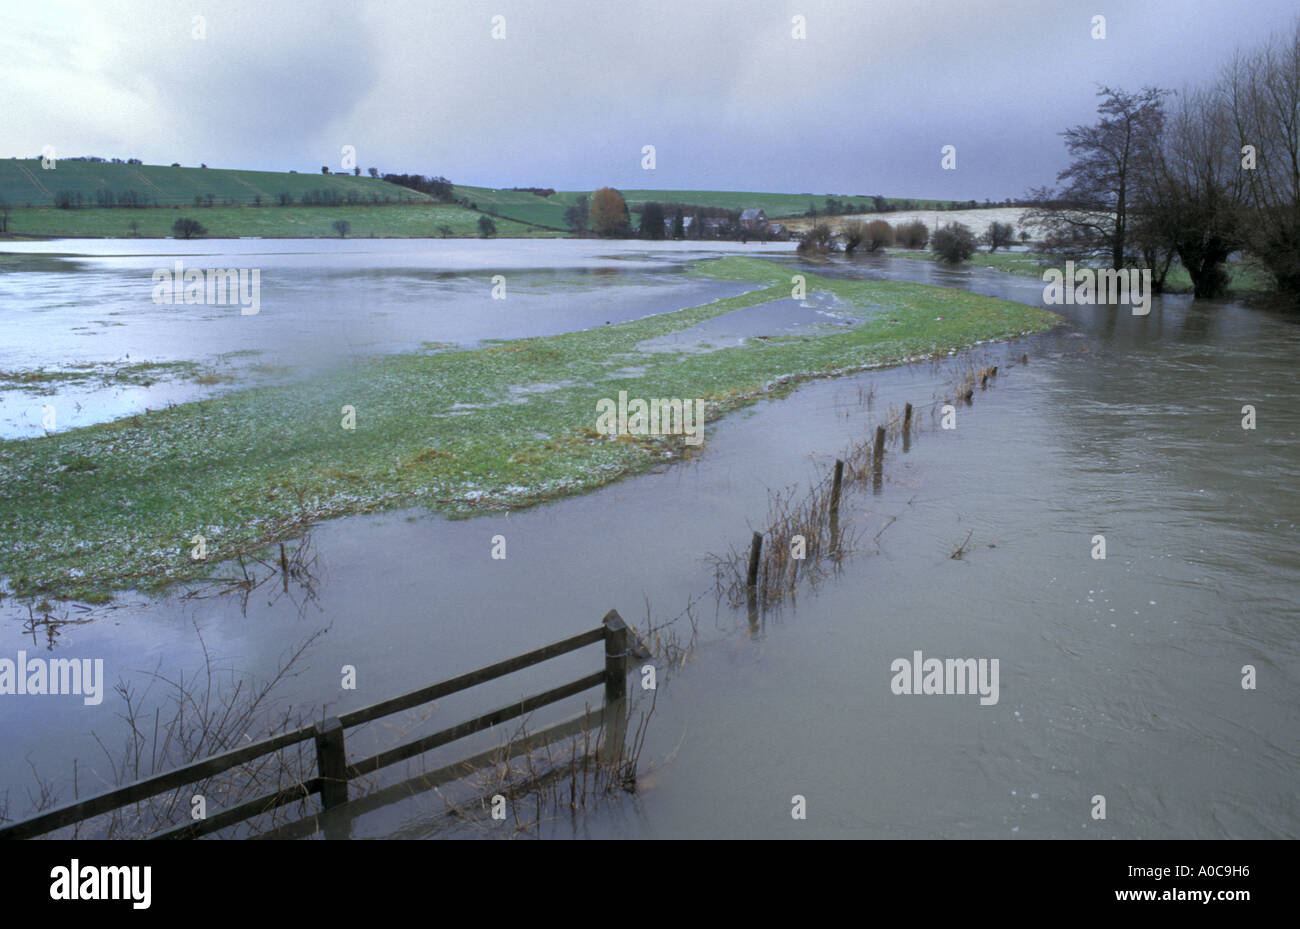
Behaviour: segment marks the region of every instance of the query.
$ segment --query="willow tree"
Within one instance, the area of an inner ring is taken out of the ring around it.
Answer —
[[[1242,174],[1247,186],[1246,200],[1250,208],[1245,233],[1250,250],[1259,257],[1275,278],[1279,289],[1300,306],[1300,19],[1290,33],[1278,36],[1254,53],[1238,55],[1228,68],[1221,82],[1231,113]]]
[[[1170,244],[1192,281],[1196,298],[1220,297],[1230,281],[1225,265],[1229,255],[1244,246],[1242,212],[1246,180],[1239,166],[1228,103],[1218,88],[1183,91],[1169,116],[1159,158],[1155,160],[1149,182],[1142,186],[1142,222]]]

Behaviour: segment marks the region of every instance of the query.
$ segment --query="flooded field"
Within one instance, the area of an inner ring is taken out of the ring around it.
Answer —
[[[593,627],[612,608],[643,628],[670,620],[697,644],[681,668],[662,674],[637,793],[546,820],[541,833],[556,837],[1295,837],[1300,834],[1296,781],[1300,696],[1300,553],[1300,413],[1291,402],[1300,332],[1293,322],[1231,303],[1163,297],[1143,319],[1113,308],[1072,306],[1056,331],[927,363],[814,382],[710,424],[705,449],[687,460],[579,496],[505,514],[451,521],[418,509],[330,520],[311,532],[311,571],[228,593],[192,585],[157,598],[128,594],[104,606],[0,600],[0,652],[103,658],[109,686],[96,707],[74,696],[0,700],[0,784],[12,817],[26,813],[43,779],[70,800],[74,770],[82,797],[112,781],[112,758],[125,739],[119,679],[146,705],[166,691],[149,673],[193,676],[212,655],[219,689],[233,687],[232,670],[267,679],[300,644],[324,628],[275,697],[311,717],[360,707]],[[286,377],[361,354],[582,329],[688,306],[757,286],[685,276],[687,261],[715,253],[678,245],[522,241],[489,243],[42,243],[0,264],[0,369],[9,372],[142,360],[217,364],[224,354],[237,375]],[[742,548],[765,523],[773,491],[800,492],[825,477],[835,458],[910,401],[920,425],[906,451],[890,442],[881,489],[852,488],[840,515],[857,541],[836,572],[751,626],[745,610],[718,598],[711,556]],[[147,298],[160,251],[198,265],[263,267],[262,313],[242,319],[227,307],[154,307]],[[884,256],[805,267],[784,246],[745,247],[825,277],[917,281],[1041,306],[1041,282]],[[1000,660],[1000,699],[983,707],[976,696],[895,695],[890,663],[917,653]],[[819,297],[792,313],[716,316],[687,339],[695,347],[855,322],[855,316]],[[445,798],[429,793],[362,818],[354,836],[482,834],[483,829],[447,822]],[[79,425],[224,386],[189,384],[173,396],[162,387],[81,385]],[[434,707],[427,718],[403,724],[426,731],[541,688],[548,678],[539,671]],[[43,398],[14,387],[0,395],[4,436],[38,435]],[[940,406],[965,368],[997,364],[1000,374],[943,430]],[[600,646],[565,658],[558,680],[596,668]],[[391,744],[395,732],[376,725],[355,746]],[[791,796],[807,798],[808,820],[791,820]],[[506,275],[509,299],[491,300],[495,273]],[[357,689],[340,690],[341,666],[356,667]],[[1241,429],[1242,405],[1258,409],[1258,429]],[[574,697],[535,722],[583,709]],[[1243,665],[1257,669],[1258,689],[1241,688]],[[490,557],[496,535],[507,539],[508,558]],[[1107,558],[1092,558],[1095,535],[1106,536]],[[1091,818],[1096,796],[1106,797],[1107,819]]]
[[[661,243],[652,261],[644,243],[524,240],[506,243],[457,240],[308,240],[106,241],[7,243],[0,262],[0,437],[41,435],[44,408],[57,393],[57,428],[87,425],[208,396],[233,387],[287,381],[376,353],[473,346],[484,340],[539,336],[619,322],[743,292],[747,287],[721,282],[675,280],[663,273],[665,260],[679,267],[687,261],[726,253],[771,254],[790,250],[790,244],[701,246]],[[178,261],[182,270],[220,268],[259,270],[259,312],[244,315],[236,298],[227,305],[155,303],[155,270],[174,274]]]

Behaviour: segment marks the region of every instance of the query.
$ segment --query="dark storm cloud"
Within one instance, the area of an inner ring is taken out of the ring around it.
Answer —
[[[1001,199],[1052,179],[1065,160],[1058,132],[1093,117],[1096,85],[1179,87],[1207,80],[1236,47],[1256,44],[1293,23],[1292,3],[1201,0],[877,2],[678,0],[648,3],[568,2],[196,3],[182,7],[170,2],[57,3],[8,12],[0,43],[0,86],[5,88],[5,125],[0,154],[31,157],[50,143],[63,155],[88,153],[234,167],[311,170],[338,165],[343,145],[356,146],[360,167],[445,174],[460,182],[497,186],[717,188]],[[957,146],[958,170],[940,170],[940,147]],[[641,170],[641,147],[656,145],[657,169]],[[1089,35],[1095,14],[1106,15],[1107,39]],[[505,40],[490,37],[494,15],[505,16]],[[794,16],[805,17],[807,39],[792,38]],[[195,16],[203,16],[204,38],[194,39]]]

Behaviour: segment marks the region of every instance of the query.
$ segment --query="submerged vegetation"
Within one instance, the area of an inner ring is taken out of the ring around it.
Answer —
[[[378,357],[292,385],[248,387],[206,400],[43,437],[0,442],[0,573],[14,594],[101,600],[126,587],[150,589],[211,574],[213,564],[291,537],[317,520],[418,504],[454,517],[529,505],[596,487],[696,451],[678,435],[606,435],[596,430],[597,401],[616,396],[702,398],[710,424],[726,412],[807,379],[942,355],[982,342],[1051,328],[1058,318],[1043,309],[943,288],[893,281],[836,281],[804,273],[807,292],[829,292],[861,320],[859,325],[751,340],[712,351],[642,351],[640,344],[718,317],[791,297],[791,273],[775,262],[730,256],[696,265],[695,274],[756,285],[750,292],[698,306],[584,331],[490,343],[474,350],[425,352]],[[203,536],[204,560],[194,558],[195,536]]]
[[[187,361],[170,362],[106,363],[73,364],[58,368],[40,368],[12,371],[0,370],[0,391],[19,390],[35,394],[53,394],[61,387],[78,386],[150,386],[159,381],[184,379],[207,385],[229,382],[231,376],[216,373],[195,362]]]

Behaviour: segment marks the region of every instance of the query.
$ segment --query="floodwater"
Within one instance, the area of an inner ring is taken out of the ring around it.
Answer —
[[[756,285],[667,277],[662,272],[667,257],[680,272],[687,260],[729,253],[768,254],[790,250],[790,244],[660,243],[652,260],[643,243],[566,240],[357,240],[126,240],[6,243],[0,265],[0,438],[43,435],[45,406],[54,406],[56,429],[74,428],[193,400],[238,387],[297,378],[371,354],[473,346],[485,339],[532,337],[616,323],[744,292]],[[234,269],[248,273],[237,297],[229,288],[221,305],[183,302],[185,270]],[[150,385],[115,377],[124,367],[197,361],[206,383],[162,373]],[[32,371],[85,372],[86,376],[61,384],[56,396],[14,385],[5,375]]]
[[[298,643],[328,626],[277,696],[307,713],[348,711],[593,627],[610,608],[639,625],[678,616],[692,602],[698,645],[682,669],[664,670],[641,761],[640,789],[578,815],[549,816],[542,833],[554,837],[875,837],[1134,838],[1296,837],[1300,694],[1300,553],[1300,413],[1292,400],[1300,331],[1292,321],[1235,304],[1157,297],[1147,318],[1117,308],[1069,306],[1057,331],[949,360],[818,382],[708,425],[706,449],[686,462],[533,510],[453,522],[417,510],[332,521],[313,531],[314,584],[268,582],[247,596],[123,598],[108,607],[57,606],[57,623],[31,623],[26,604],[0,600],[0,652],[104,658],[106,675],[145,691],[149,670],[190,675],[204,666],[198,635],[218,666],[266,678]],[[602,324],[620,299],[630,315],[691,305],[713,285],[679,275],[690,249],[642,244],[615,259],[602,243],[498,242],[451,270],[453,296],[432,303],[460,322],[386,337],[359,323],[354,337],[393,347],[405,339],[464,340]],[[839,570],[751,628],[744,611],[716,601],[709,555],[743,547],[768,512],[769,490],[803,489],[904,401],[918,406],[921,430],[906,451],[891,445],[880,490],[853,490],[840,510],[859,541]],[[73,757],[82,797],[108,777],[109,766],[91,731],[115,749],[123,740],[120,697],[110,691],[96,708],[75,697],[0,697],[0,779],[18,816],[35,790],[31,764],[70,796]],[[349,736],[352,756],[454,723],[599,668],[600,645],[437,705],[426,717]],[[0,274],[0,328],[80,287],[83,306],[107,306],[127,284],[105,270],[128,243],[43,243],[50,252],[95,251],[81,284],[21,281]],[[890,664],[920,651],[925,657],[999,659],[999,702],[984,707],[975,695],[895,695]],[[875,256],[811,268],[819,273],[914,280],[1040,304],[1041,281]],[[324,313],[343,321],[347,306],[411,315],[410,254],[429,243],[371,243],[369,281],[396,275],[384,288],[339,286]],[[359,819],[354,836],[491,834],[492,826],[453,829],[442,795],[425,794]],[[998,363],[1000,373],[946,431],[931,403],[947,396],[958,367]],[[325,252],[337,243],[203,243],[206,248],[262,248]],[[485,293],[499,268],[514,289],[499,307]],[[582,696],[535,715],[537,726],[582,708]],[[13,345],[5,328],[3,369],[42,346]],[[357,689],[340,690],[342,665],[356,667]],[[1243,405],[1256,407],[1257,429],[1241,429]],[[508,558],[492,559],[493,535],[506,536]],[[806,799],[807,819],[791,818],[793,796]],[[1105,535],[1106,559],[1092,558],[1097,534]],[[1242,688],[1244,665],[1254,667],[1255,689]],[[50,330],[46,349],[71,338]],[[74,321],[66,307],[45,318]],[[430,768],[459,752],[432,754]],[[538,302],[514,301],[534,287]]]

